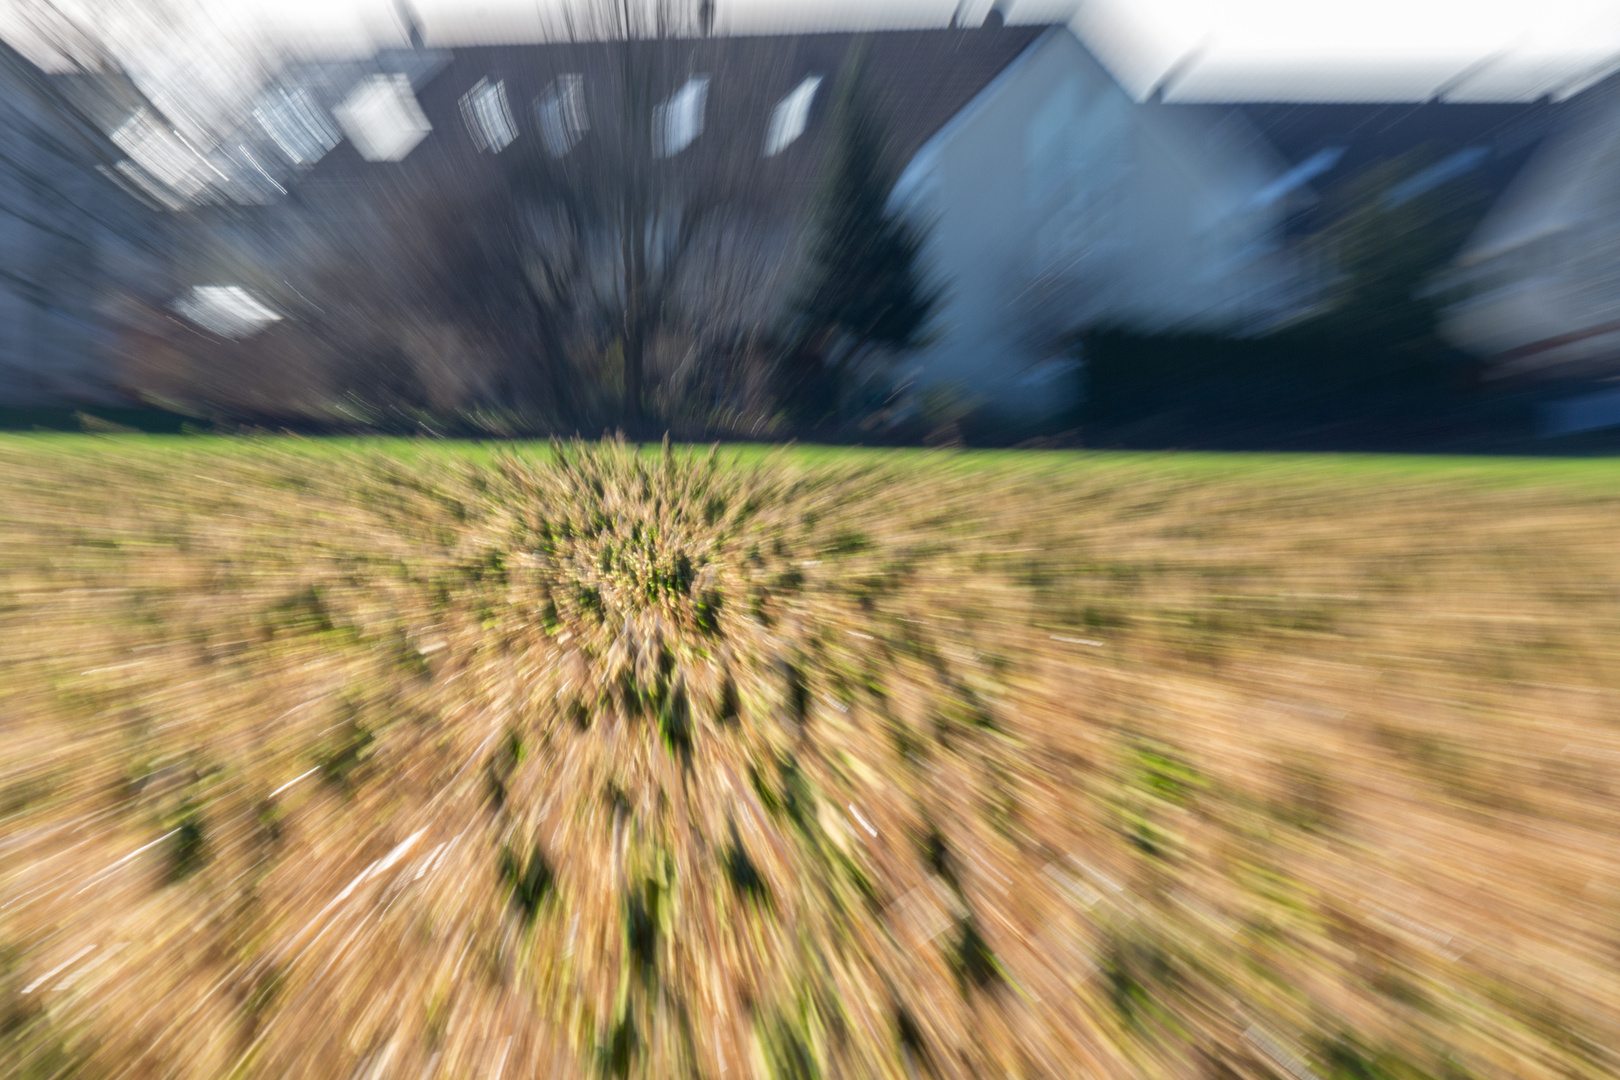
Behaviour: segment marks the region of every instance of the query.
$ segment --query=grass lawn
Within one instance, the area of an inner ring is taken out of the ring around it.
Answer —
[[[201,437],[0,436],[0,1075],[26,1077],[497,1076],[1562,1078],[1620,1073],[1620,462],[1338,456],[643,448]]]

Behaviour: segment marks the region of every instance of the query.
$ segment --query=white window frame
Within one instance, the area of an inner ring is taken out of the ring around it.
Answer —
[[[255,120],[293,164],[299,166],[312,166],[341,141],[342,136],[327,114],[315,102],[303,87],[277,88],[262,95],[253,111]]]
[[[241,286],[194,286],[187,295],[174,302],[171,307],[190,321],[222,337],[233,339],[249,337],[270,324],[281,320],[283,316],[266,305]]]

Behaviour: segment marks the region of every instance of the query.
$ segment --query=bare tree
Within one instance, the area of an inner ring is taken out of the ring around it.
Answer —
[[[748,306],[738,286],[772,280],[773,261],[751,217],[757,209],[756,146],[728,130],[711,130],[704,122],[712,73],[698,69],[703,11],[689,0],[591,0],[569,11],[564,27],[579,59],[580,75],[560,75],[542,106],[553,110],[545,136],[526,151],[516,185],[527,227],[526,281],[548,351],[561,353],[583,345],[617,361],[621,378],[620,420],[632,433],[644,426],[655,350],[672,335],[684,339],[689,360],[704,334],[737,322],[706,301],[725,296],[739,316]]]
[[[308,373],[296,387],[266,388],[266,399],[297,390],[297,410],[309,412],[316,397],[368,415],[499,409],[523,413],[525,426],[589,430],[613,422],[638,435],[656,418],[685,430],[756,425],[772,412],[770,366],[775,357],[771,333],[796,252],[792,215],[770,201],[761,183],[759,125],[707,119],[710,85],[747,87],[758,73],[718,69],[723,47],[703,41],[699,5],[681,0],[586,0],[561,27],[546,56],[551,82],[511,123],[528,134],[490,153],[464,154],[445,142],[423,147],[402,168],[371,174],[363,184],[308,185],[287,208],[265,211],[278,278],[253,284],[286,319],[248,344],[221,343],[215,354],[241,358],[212,366],[258,369],[276,366]]]

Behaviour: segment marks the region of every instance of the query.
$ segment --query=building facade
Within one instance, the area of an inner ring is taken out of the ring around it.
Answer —
[[[27,408],[79,404],[130,405],[118,362],[122,328],[139,308],[161,302],[168,288],[169,226],[164,209],[139,194],[117,167],[123,157],[64,81],[49,76],[11,48],[0,43],[0,408]]]
[[[1286,168],[1269,146],[1228,114],[1193,118],[1153,102],[1136,103],[1066,27],[1050,27],[931,137],[908,163],[895,192],[895,202],[933,224],[933,266],[950,290],[937,341],[914,361],[919,380],[953,382],[994,409],[1025,416],[1062,409],[1074,394],[1075,334],[1104,325],[1150,331],[1198,329],[1239,333],[1273,318],[1287,301],[1291,267],[1280,242],[1286,203],[1261,196]]]
[[[1566,102],[1557,126],[1485,218],[1456,259],[1449,284],[1464,296],[1447,311],[1445,333],[1455,344],[1486,361],[1496,375],[1580,379],[1620,376],[1620,76],[1609,78]]]

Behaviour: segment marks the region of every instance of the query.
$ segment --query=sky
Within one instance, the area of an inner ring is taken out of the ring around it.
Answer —
[[[1610,63],[1620,67],[1620,0],[1134,0],[1014,0],[1008,11],[1010,21],[1069,21],[1132,91],[1142,95],[1167,71],[1185,59],[1184,75],[1167,96],[1186,98],[1315,97],[1421,99],[1466,72],[1451,96],[1480,99],[1539,96]],[[944,25],[958,0],[717,0],[718,22],[733,32],[885,25]],[[414,0],[427,40],[450,45],[496,34],[523,39],[539,31],[546,0]],[[398,34],[393,0],[243,0],[314,38]],[[963,0],[964,23],[980,22],[992,0]]]
[[[1177,0],[1098,0],[1080,9],[1076,26],[1102,50],[1117,49],[1122,81],[1150,84],[1184,56],[1189,58],[1186,74],[1166,96],[1238,99],[1271,96],[1334,98],[1423,98],[1448,85],[1450,99],[1532,98],[1548,92],[1559,93],[1620,63],[1620,0]]]
[[[1013,0],[1008,9],[1009,22],[1067,21],[1132,93],[1144,95],[1169,72],[1179,72],[1165,94],[1172,100],[1415,100],[1443,91],[1452,100],[1530,99],[1549,92],[1560,96],[1620,66],[1620,0],[1045,0]],[[191,48],[146,48],[147,62],[162,78],[231,84],[282,50],[329,53],[359,52],[405,40],[395,0],[52,0],[65,6],[81,3],[98,12],[97,25],[139,24],[155,6],[179,15]],[[718,29],[736,33],[947,24],[959,0],[717,0]],[[411,0],[429,45],[535,39],[568,0]],[[980,23],[992,0],[960,0],[964,24]]]

